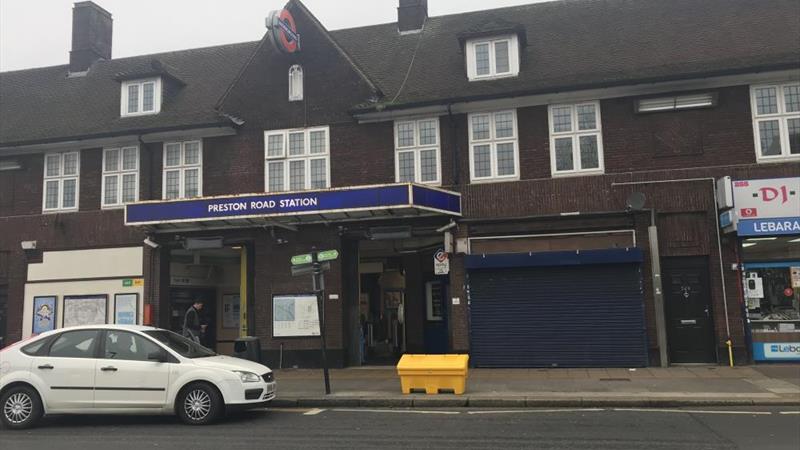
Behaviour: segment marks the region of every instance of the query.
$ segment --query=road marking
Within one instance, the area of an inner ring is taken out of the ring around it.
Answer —
[[[307,412],[303,413],[303,415],[310,416],[319,414],[325,411],[325,409],[313,408],[315,409],[308,410]]]
[[[728,414],[751,415],[771,415],[773,412],[757,411],[732,411],[710,410],[693,410],[671,409],[657,409],[635,408],[614,408],[613,411],[623,411],[646,412],[678,413],[710,414]]]
[[[335,408],[330,411],[345,412],[358,412],[381,413],[398,413],[421,414],[429,414],[452,415],[457,415],[462,413],[456,411],[442,411],[420,410],[409,410],[387,409],[367,409],[359,408],[355,409],[339,408]]]
[[[532,410],[521,409],[517,410],[496,410],[474,411],[470,411],[466,414],[508,414],[531,413],[550,413],[573,412],[590,412],[605,411],[601,408],[591,408],[573,409],[565,408],[563,409],[548,409],[544,410],[540,409]]]
[[[800,411],[782,411],[778,413],[780,414],[785,415],[800,415]]]

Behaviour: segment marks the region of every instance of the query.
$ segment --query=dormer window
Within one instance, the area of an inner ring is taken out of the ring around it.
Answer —
[[[121,83],[121,117],[155,114],[160,113],[161,101],[161,78],[152,78],[150,79],[125,81]]]
[[[470,81],[517,76],[519,72],[519,39],[515,34],[487,39],[478,39],[466,41],[467,69],[468,77]]]
[[[289,70],[289,101],[303,101],[303,68],[299,65],[293,65]]]

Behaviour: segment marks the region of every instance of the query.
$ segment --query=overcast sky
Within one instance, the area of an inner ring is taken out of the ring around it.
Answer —
[[[265,31],[264,19],[270,10],[279,9],[285,4],[285,0],[94,0],[98,4],[112,13],[114,21],[113,36],[113,58],[230,43],[259,40]],[[71,28],[72,0],[0,0],[0,71],[5,71],[63,64],[67,63],[71,41]],[[303,0],[305,4],[329,30],[396,21],[397,0]],[[429,16],[435,16],[489,8],[532,3],[543,0],[429,0]]]

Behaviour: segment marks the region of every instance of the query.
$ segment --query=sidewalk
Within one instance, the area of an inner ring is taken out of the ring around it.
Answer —
[[[733,368],[722,366],[685,366],[664,368],[612,369],[470,369],[466,393],[459,396],[447,393],[435,395],[418,394],[402,395],[394,367],[368,367],[330,370],[332,394],[325,396],[322,371],[315,369],[286,369],[276,371],[278,395],[272,406],[279,407],[551,407],[557,406],[572,407],[611,406],[634,407],[719,406],[800,406],[800,365],[746,366]]]

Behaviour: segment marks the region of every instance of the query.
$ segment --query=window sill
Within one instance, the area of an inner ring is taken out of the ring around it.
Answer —
[[[470,184],[481,184],[498,183],[518,181],[520,180],[519,176],[513,176],[515,177],[499,178],[473,179],[472,177],[470,180]]]
[[[800,161],[800,154],[793,155],[787,156],[783,155],[777,156],[766,156],[768,157],[760,156],[757,157],[757,163],[774,163],[789,162],[793,162]]]
[[[43,209],[42,214],[58,214],[71,213],[75,213],[79,212],[79,208],[74,208],[72,209],[58,209],[44,210]]]
[[[123,114],[119,117],[123,118],[132,117],[148,116],[155,115],[159,114],[159,111],[151,111],[153,112],[149,112],[129,113]]]
[[[517,77],[520,74],[516,73],[507,73],[507,74],[479,76],[468,78],[468,81],[472,82],[481,81],[488,81],[500,79],[511,78]]]
[[[594,170],[590,171],[586,171],[558,172],[551,172],[551,178],[566,178],[575,177],[594,176],[603,175],[605,174],[604,170]]]

